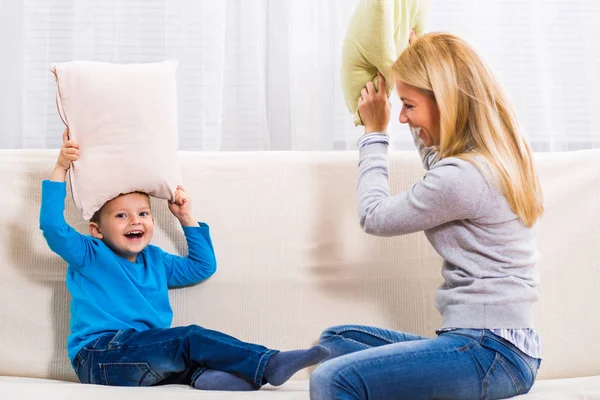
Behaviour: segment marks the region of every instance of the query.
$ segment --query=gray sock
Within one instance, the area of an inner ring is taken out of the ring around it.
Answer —
[[[297,350],[293,351],[279,352],[271,356],[266,366],[263,376],[264,380],[274,386],[278,386],[284,383],[296,372],[307,367],[318,363],[324,359],[330,354],[329,350],[322,346],[318,345],[306,350]]]
[[[200,374],[194,383],[194,388],[201,390],[228,391],[250,391],[259,389],[254,384],[236,375],[226,372],[214,370],[207,370]]]

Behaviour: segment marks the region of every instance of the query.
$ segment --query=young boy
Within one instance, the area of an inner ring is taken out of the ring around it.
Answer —
[[[217,268],[208,226],[193,219],[190,199],[182,187],[177,188],[174,202],[169,202],[169,209],[180,222],[188,244],[189,254],[186,258],[171,255],[150,244],[154,226],[148,194],[135,192],[121,195],[109,201],[92,217],[89,226],[91,236],[82,235],[67,224],[63,216],[66,191],[65,174],[79,155],[78,146],[69,139],[65,130],[61,151],[50,179],[42,182],[42,198],[40,225],[48,245],[68,263],[67,286],[71,294],[71,331],[67,344],[69,357],[78,377],[82,383],[122,386],[146,386],[170,383],[188,384],[201,390],[255,390],[267,383],[276,386],[281,385],[299,370],[319,362],[328,356],[328,351],[319,345],[306,350],[281,352],[238,340],[230,336],[195,325],[171,328],[172,312],[168,297],[168,288],[195,284],[211,276]]]

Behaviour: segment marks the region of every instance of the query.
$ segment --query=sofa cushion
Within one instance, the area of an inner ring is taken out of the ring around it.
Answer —
[[[86,385],[41,379],[0,377],[0,391],[5,399],[33,399],[37,398],[51,400],[79,400],[83,398],[87,400],[102,400],[107,398],[135,400],[158,400],[174,398],[181,399],[259,399],[263,398],[271,400],[309,400],[309,381],[305,380],[297,381],[290,381],[280,387],[276,388],[267,385],[257,392],[232,392],[198,391],[184,385],[169,385],[145,388],[117,387],[109,387],[94,385]],[[513,398],[520,400],[600,400],[600,376],[590,377],[537,381],[529,393]]]
[[[95,385],[85,385],[77,383],[40,379],[0,377],[0,391],[3,399],[11,400],[18,399],[71,400],[94,400],[117,399],[140,400],[187,399],[208,399],[237,400],[266,398],[270,400],[308,400],[308,381],[295,381],[289,382],[277,388],[267,385],[257,392],[200,391],[184,385],[167,385],[151,387],[114,387]]]

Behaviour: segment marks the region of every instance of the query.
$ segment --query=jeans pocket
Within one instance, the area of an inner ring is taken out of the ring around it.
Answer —
[[[528,390],[527,384],[519,371],[512,366],[502,354],[496,353],[495,358],[482,382],[482,399],[486,400],[503,399],[526,393]]]
[[[100,363],[99,366],[101,381],[102,385],[117,386],[151,386],[157,384],[159,380],[159,376],[151,369],[148,363],[130,363],[116,362],[114,363]]]
[[[89,367],[86,363],[90,352],[84,348],[80,350],[77,354],[73,363],[73,368],[77,376],[81,383],[89,383],[89,373],[86,373]]]

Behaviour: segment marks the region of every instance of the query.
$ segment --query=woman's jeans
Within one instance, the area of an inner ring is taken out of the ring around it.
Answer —
[[[166,329],[155,329],[139,332],[132,329],[104,335],[86,345],[77,355],[73,363],[74,368],[79,380],[83,383],[117,386],[147,386],[172,383],[193,385],[198,376],[207,369],[229,372],[239,376],[254,384],[258,388],[263,384],[262,380],[265,367],[271,355],[277,352],[258,345],[246,343],[222,333],[193,325]]]
[[[504,399],[528,392],[534,383],[540,361],[525,354],[509,342],[488,330],[472,329],[460,329],[443,333],[433,339],[410,334],[364,326],[346,325],[331,328],[323,332],[319,343],[330,350],[331,356],[313,372],[310,384],[310,396],[312,400],[347,399],[401,400],[440,399],[470,400],[475,399]]]

